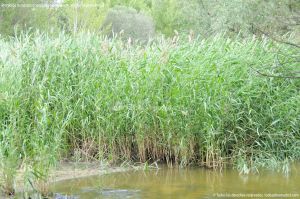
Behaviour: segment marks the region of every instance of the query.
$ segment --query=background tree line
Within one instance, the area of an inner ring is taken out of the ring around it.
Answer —
[[[85,30],[98,31],[102,25],[109,10],[114,7],[120,5],[136,9],[137,12],[142,13],[153,18],[157,34],[163,34],[167,36],[172,36],[176,31],[182,33],[188,33],[192,30],[196,34],[203,36],[210,35],[221,32],[225,32],[229,35],[234,35],[238,34],[245,36],[254,34],[259,35],[261,30],[281,36],[289,32],[293,32],[296,40],[299,40],[300,20],[300,0],[198,0],[99,0],[0,0],[1,5],[0,10],[0,31],[1,35],[13,35],[16,30],[33,29],[37,29],[48,32],[58,32],[63,30],[69,33]],[[3,5],[8,3],[29,4],[45,4],[50,7],[23,7],[19,6],[9,8]],[[51,8],[56,2],[62,5],[61,7]],[[78,4],[77,8],[74,4]],[[126,23],[130,23],[129,19]]]

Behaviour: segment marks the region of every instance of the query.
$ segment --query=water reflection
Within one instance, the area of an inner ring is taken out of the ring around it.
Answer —
[[[240,175],[237,171],[228,169],[221,172],[198,168],[182,169],[163,169],[148,171],[133,171],[121,173],[116,173],[99,176],[77,179],[56,183],[51,189],[57,193],[72,194],[77,196],[81,199],[104,198],[155,198],[170,198],[174,199],[185,198],[219,198],[217,194],[227,193],[228,194],[300,194],[300,178],[298,170],[294,167],[292,175],[286,176],[277,172],[266,171],[258,174]]]

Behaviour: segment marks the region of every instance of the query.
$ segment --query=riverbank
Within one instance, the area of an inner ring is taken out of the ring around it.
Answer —
[[[170,39],[158,38],[151,43],[144,45],[129,44],[116,38],[109,39],[90,33],[71,35],[62,33],[55,37],[39,33],[28,34],[24,33],[17,38],[0,39],[0,185],[8,193],[13,192],[17,171],[21,168],[26,169],[26,180],[32,184],[39,183],[50,176],[51,170],[60,161],[66,159],[77,162],[106,160],[111,163],[131,161],[136,162],[149,163],[157,161],[171,165],[187,166],[192,165],[204,166],[208,168],[221,168],[227,164],[246,174],[261,168],[287,167],[290,161],[300,160],[300,78],[284,78],[296,74],[299,66],[297,59],[299,48],[264,38],[230,38],[220,35],[205,39],[199,38],[190,41],[181,37],[175,42]]]
[[[71,180],[78,180],[81,178],[85,178],[93,176],[100,176],[108,174],[116,173],[127,172],[131,170],[139,170],[144,167],[136,165],[116,166],[110,166],[101,162],[60,162],[57,166],[53,168],[49,171],[49,175],[45,181],[41,181],[38,183],[32,184],[24,181],[26,178],[26,171],[22,170],[18,170],[16,176],[16,181],[15,190],[17,197],[26,194],[30,195],[29,193],[35,194],[35,190],[39,192],[43,191],[45,195],[49,194],[52,195],[51,186],[56,183],[60,183],[64,181]]]

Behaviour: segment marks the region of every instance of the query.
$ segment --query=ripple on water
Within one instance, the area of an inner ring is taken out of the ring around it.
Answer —
[[[65,195],[57,193],[54,194],[54,199],[79,199],[79,196],[73,196]]]
[[[133,198],[131,197],[137,198],[141,198],[139,197],[140,193],[140,190],[128,189],[123,189],[105,188],[96,189],[94,188],[86,188],[82,190],[82,193],[89,193],[93,192],[98,194],[105,198],[112,198],[116,199],[127,198]]]

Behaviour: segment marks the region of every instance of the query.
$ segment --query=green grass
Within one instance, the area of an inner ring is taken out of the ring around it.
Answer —
[[[73,36],[61,34],[57,38],[37,33],[35,34],[24,34],[8,40],[0,39],[0,169],[3,181],[1,186],[7,190],[14,185],[15,169],[25,168],[28,183],[42,179],[46,179],[50,168],[63,158],[86,160],[105,159],[112,162],[132,160],[142,162],[161,161],[182,166],[193,164],[210,167],[221,167],[230,163],[243,172],[261,167],[271,167],[290,160],[299,160],[300,156],[300,79],[295,79],[263,77],[257,74],[253,68],[272,74],[282,74],[300,68],[294,61],[297,49],[264,39],[228,39],[221,35],[208,39],[198,39],[190,43],[182,39],[177,45],[166,39],[160,39],[146,46],[130,46],[117,39],[109,40],[93,34],[86,33]],[[290,62],[286,67],[274,67],[277,57],[282,62]]]

